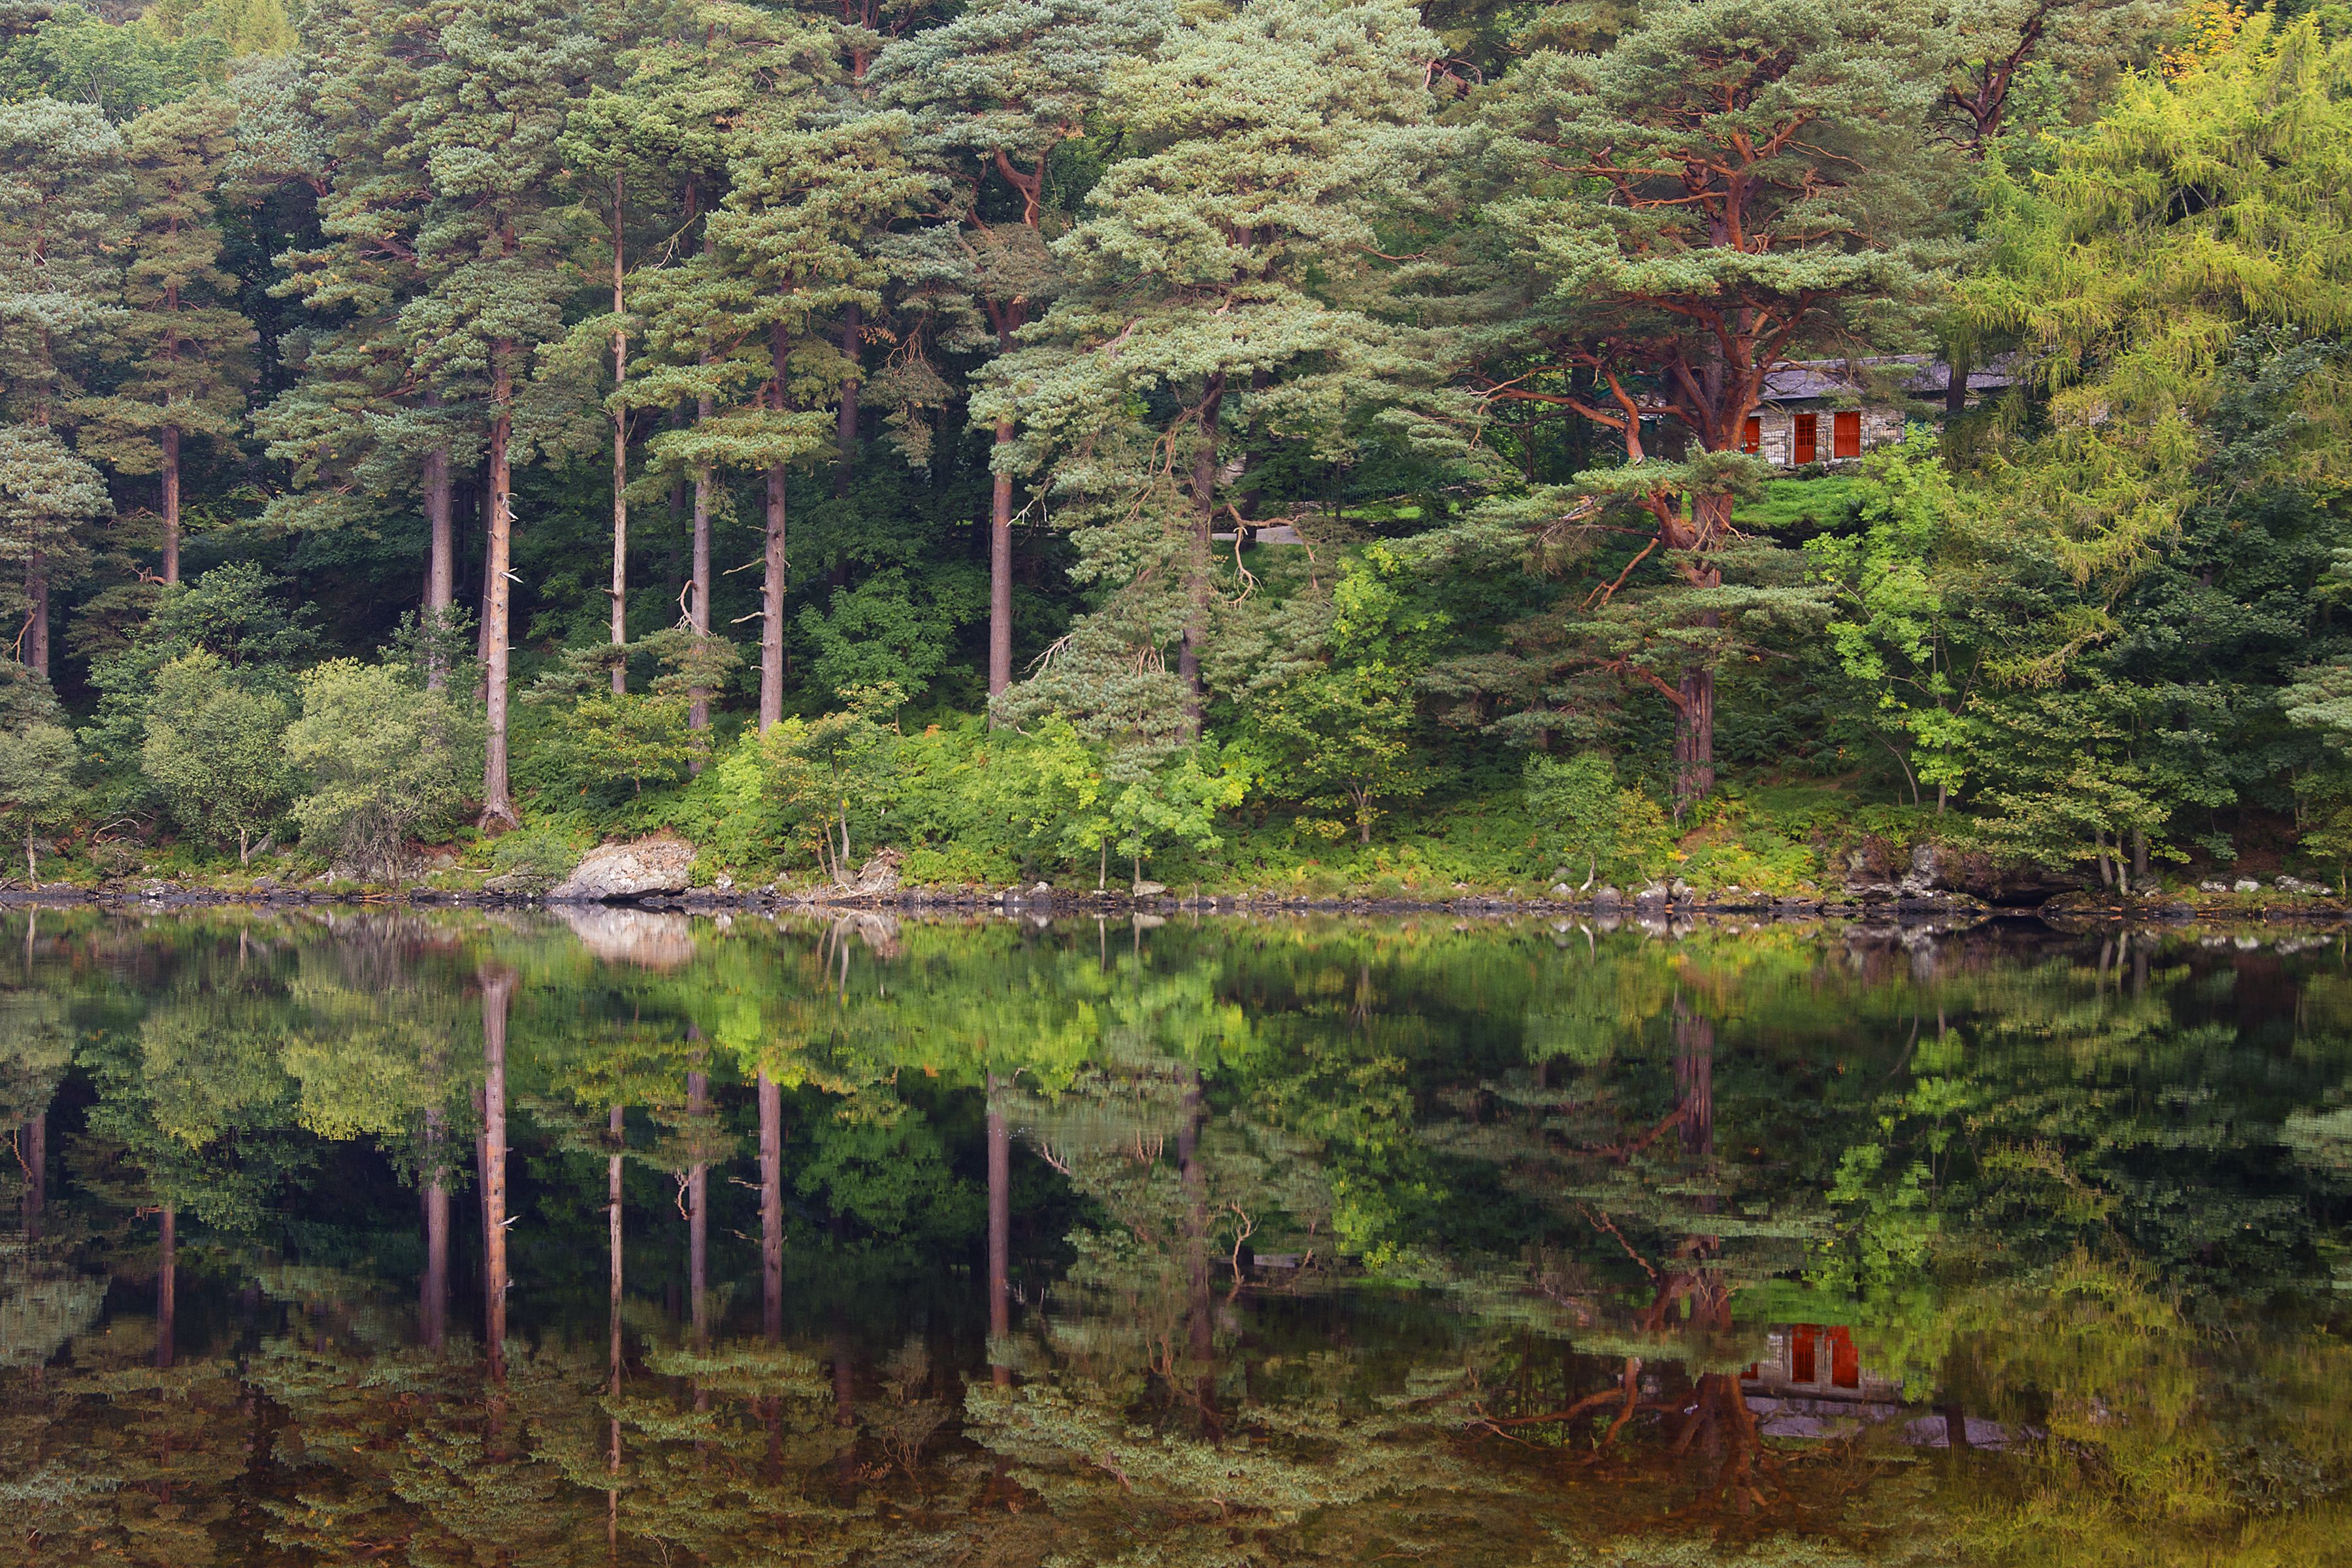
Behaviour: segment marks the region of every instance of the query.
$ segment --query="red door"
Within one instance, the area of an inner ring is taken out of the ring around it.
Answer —
[[[1799,414],[1794,420],[1794,463],[1801,466],[1814,463],[1817,459],[1817,416],[1810,414]]]
[[[1759,454],[1761,431],[1760,417],[1750,417],[1746,420],[1742,440],[1742,450],[1750,455]]]
[[[1841,411],[1833,413],[1833,456],[1839,459],[1857,458],[1861,455],[1862,444],[1860,416],[1858,411]]]

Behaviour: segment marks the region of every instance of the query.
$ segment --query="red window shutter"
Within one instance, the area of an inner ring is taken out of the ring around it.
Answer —
[[[1840,411],[1833,414],[1833,456],[1838,458],[1859,458],[1862,448],[1861,418],[1859,411]]]

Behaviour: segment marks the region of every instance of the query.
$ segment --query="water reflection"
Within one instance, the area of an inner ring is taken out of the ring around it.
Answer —
[[[1664,933],[1452,925],[716,923],[628,913],[581,921],[341,911],[162,920],[14,911],[0,996],[0,1079],[16,1230],[0,1239],[0,1479],[14,1549],[29,1562],[772,1563],[2321,1562],[2339,1547],[2352,1455],[2352,1373],[2342,1346],[2352,1270],[2352,976],[2342,944],[2074,940],[2039,931],[1865,938],[1791,928]]]

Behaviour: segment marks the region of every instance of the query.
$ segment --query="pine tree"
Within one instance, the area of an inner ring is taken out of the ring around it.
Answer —
[[[1150,51],[1173,25],[1173,12],[1157,0],[1126,0],[1104,6],[1068,0],[982,0],[948,21],[888,46],[876,62],[873,78],[885,100],[914,110],[919,155],[948,176],[938,219],[952,247],[928,247],[980,305],[997,353],[1011,353],[1020,331],[1053,296],[1055,268],[1045,246],[1049,223],[1067,224],[1047,184],[1055,148],[1084,132],[1114,66]],[[1009,461],[992,464],[988,691],[995,699],[1012,683],[1013,420],[1000,416],[992,427],[995,449]]]
[[[1296,0],[1257,0],[1230,15],[1205,15],[1175,29],[1155,58],[1125,61],[1106,87],[1136,154],[1113,166],[1092,191],[1089,217],[1055,246],[1069,281],[1024,347],[991,364],[972,405],[977,422],[1017,421],[1021,449],[996,457],[997,467],[1056,460],[1054,486],[1099,510],[1129,585],[1172,584],[1130,612],[1150,644],[1175,630],[1186,732],[1199,731],[1200,660],[1213,597],[1210,530],[1235,478],[1228,428],[1344,450],[1348,423],[1401,393],[1418,369],[1396,332],[1373,315],[1378,219],[1389,193],[1411,183],[1447,140],[1431,125],[1426,62],[1441,50],[1408,9],[1378,0],[1330,9]]]
[[[1935,263],[1939,177],[1926,124],[1933,90],[1905,66],[1918,44],[1903,12],[1832,11],[1793,0],[1702,0],[1647,10],[1604,54],[1536,54],[1502,83],[1487,106],[1503,194],[1487,209],[1512,272],[1536,285],[1524,314],[1481,339],[1474,382],[1496,399],[1570,408],[1622,442],[1628,468],[1589,483],[1615,513],[1630,508],[1692,594],[1692,605],[1665,640],[1683,644],[1678,679],[1652,678],[1675,708],[1676,798],[1694,801],[1713,790],[1714,671],[1724,616],[1706,597],[1719,591],[1735,496],[1761,468],[1740,451],[1773,368],[1807,354],[1847,353],[1870,343],[1874,315],[1918,298]],[[1643,431],[1672,422],[1701,448],[1687,463],[1654,461]]]
[[[566,198],[560,149],[571,102],[597,59],[599,46],[570,9],[549,0],[467,0],[436,14],[437,50],[416,74],[416,96],[400,112],[426,194],[413,241],[423,289],[400,312],[401,332],[444,395],[472,403],[485,435],[487,541],[482,619],[488,736],[480,820],[490,830],[518,824],[509,781],[509,673],[512,640],[512,468],[547,432],[526,427],[518,440],[517,408],[538,348],[562,336],[564,305],[581,283],[575,258],[590,230],[580,209]]]
[[[128,125],[124,136],[137,231],[122,285],[128,312],[113,329],[109,355],[130,367],[110,395],[82,405],[79,447],[124,474],[159,474],[163,536],[161,580],[168,584],[180,581],[182,440],[192,436],[222,443],[234,439],[253,369],[247,352],[257,338],[249,321],[225,302],[239,283],[218,265],[222,237],[214,205],[234,138],[237,107],[226,99],[205,94],[150,110]]]
[[[46,678],[51,671],[50,591],[57,574],[77,549],[72,524],[110,510],[91,470],[66,454],[53,431],[69,425],[86,360],[121,315],[119,251],[124,237],[127,187],[121,137],[94,107],[37,100],[0,106],[0,414],[26,427],[12,433],[0,468],[7,531],[0,545],[22,568],[24,622],[16,640],[16,658]]]

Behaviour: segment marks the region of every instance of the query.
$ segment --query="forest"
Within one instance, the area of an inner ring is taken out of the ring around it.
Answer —
[[[169,875],[544,887],[600,840],[673,834],[695,846],[698,882],[850,883],[882,848],[916,885],[1202,886],[1429,896],[1656,883],[1806,894],[1926,844],[2041,886],[2126,896],[2292,871],[2342,889],[2352,849],[2351,531],[2352,10],[2206,0],[0,0],[0,838],[34,884]]]

